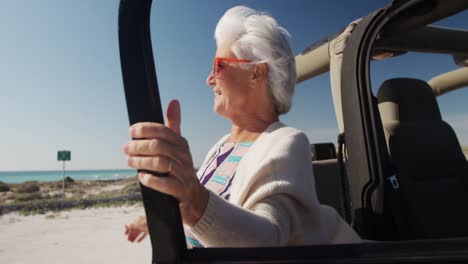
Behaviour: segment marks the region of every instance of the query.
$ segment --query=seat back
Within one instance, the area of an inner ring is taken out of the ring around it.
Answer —
[[[330,206],[336,209],[340,216],[343,218],[345,217],[344,204],[344,196],[342,190],[342,177],[340,174],[340,168],[337,159],[329,159],[325,160],[321,160],[312,162],[313,169],[317,194],[320,203]]]
[[[312,153],[312,163],[315,181],[317,196],[321,204],[324,204],[332,207],[336,209],[340,216],[344,218],[345,211],[344,210],[344,195],[342,190],[343,186],[343,177],[347,177],[347,175],[341,175],[340,166],[337,158],[335,146],[333,143],[318,143],[314,144],[310,144],[310,148]],[[344,173],[346,174],[346,169]]]
[[[399,239],[420,239],[468,236],[468,190],[468,165],[457,138],[452,128],[442,120],[439,108],[432,90],[426,82],[414,79],[399,78],[385,81],[380,88],[378,93],[379,107],[391,161],[395,169],[395,179],[392,184],[388,184],[384,196],[387,205],[386,209],[386,215],[392,217],[395,224]]]

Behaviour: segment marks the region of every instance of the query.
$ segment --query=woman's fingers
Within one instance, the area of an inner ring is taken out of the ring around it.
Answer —
[[[127,237],[128,241],[133,242],[134,242],[136,238],[141,232],[140,230],[133,228],[135,229],[132,229]]]
[[[143,232],[139,235],[141,236],[137,239],[138,244],[139,243],[147,236],[147,233]]]
[[[148,232],[146,221],[146,217],[144,216],[140,216],[127,225],[125,225],[125,235],[127,236],[127,240],[133,243],[136,239],[137,242],[141,242],[146,236]]]
[[[183,152],[181,147],[173,145],[163,140],[157,139],[149,139],[147,140],[133,140],[127,143],[124,147],[124,151],[127,155],[142,156],[155,156],[160,155],[167,156],[173,159],[177,159],[178,156],[183,156]]]
[[[135,139],[150,139],[155,138],[164,140],[172,144],[177,145],[183,146],[188,145],[186,140],[171,129],[167,127],[162,124],[147,122],[140,122],[142,123],[137,123],[131,126],[129,130],[130,130],[130,136]]]
[[[148,233],[147,221],[146,216],[140,216],[134,221],[136,226],[136,227],[145,233]]]
[[[170,177],[159,177],[151,175],[151,174],[140,172],[139,174],[138,172],[138,177],[141,183],[145,186],[154,189],[163,193],[171,195],[177,198],[181,198],[180,197],[181,190],[178,189],[180,189],[182,185],[177,179],[177,178],[169,176]]]
[[[128,166],[142,171],[138,175],[140,182],[145,186],[150,188],[175,197],[182,204],[188,205],[191,199],[197,198],[197,192],[200,188],[198,179],[193,167],[193,162],[188,143],[186,139],[180,135],[181,117],[180,105],[177,100],[173,100],[169,105],[167,111],[167,127],[162,124],[145,122],[135,124],[130,127],[130,133],[131,137],[139,140],[133,140],[124,146],[124,151],[128,156]],[[136,239],[139,241],[143,240],[147,233],[147,226],[145,221],[145,230],[144,234],[138,233],[136,238],[134,232],[130,231],[129,235],[129,240],[133,241]],[[151,171],[163,173],[169,172],[169,177],[157,177],[150,174]],[[132,226],[137,228],[140,226],[135,221],[136,225]]]
[[[181,135],[181,116],[180,105],[178,101],[179,100],[172,100],[168,105],[166,113],[167,125],[167,127],[174,131],[176,134]]]
[[[152,156],[148,157],[132,156],[128,156],[128,166],[136,169],[153,171],[162,173],[171,172],[175,172],[176,162],[174,160],[164,156]]]

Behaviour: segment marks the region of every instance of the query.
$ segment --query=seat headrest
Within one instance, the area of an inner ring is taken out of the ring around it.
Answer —
[[[384,122],[392,121],[407,122],[419,121],[442,120],[440,112],[436,98],[430,86],[424,81],[416,79],[406,78],[396,78],[387,80],[383,83],[379,89],[378,94],[379,107],[380,113]]]

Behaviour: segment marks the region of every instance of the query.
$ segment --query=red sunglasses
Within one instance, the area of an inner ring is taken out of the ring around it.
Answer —
[[[249,60],[241,59],[231,58],[215,57],[214,59],[212,71],[212,75],[213,73],[216,78],[218,74],[221,66],[218,64],[222,61],[232,62],[241,63],[249,63],[253,61]]]

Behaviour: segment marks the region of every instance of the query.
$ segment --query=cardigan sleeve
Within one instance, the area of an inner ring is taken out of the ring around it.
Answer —
[[[257,203],[252,209],[245,209],[232,204],[215,194],[210,192],[208,205],[204,215],[196,225],[191,228],[192,233],[197,237],[201,243],[207,247],[223,246],[223,247],[276,246],[286,245],[290,239],[291,231],[291,220],[288,212],[291,208],[287,208],[291,201],[287,196],[281,195],[272,196],[262,202]]]

